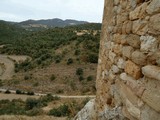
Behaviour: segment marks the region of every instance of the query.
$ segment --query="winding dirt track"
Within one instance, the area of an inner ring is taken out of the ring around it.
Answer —
[[[4,80],[5,79],[10,79],[14,74],[14,62],[12,60],[8,59],[6,55],[0,55],[0,62],[2,65],[3,63],[5,67],[6,68],[2,70],[4,71],[0,77],[0,79]]]
[[[27,59],[29,57],[27,56],[23,56],[9,55],[0,55],[0,64],[1,62],[0,71],[0,79],[3,80],[7,79],[11,79],[14,74],[14,68],[15,70],[14,61],[18,62],[19,61],[23,61]],[[1,66],[4,65],[4,68]]]

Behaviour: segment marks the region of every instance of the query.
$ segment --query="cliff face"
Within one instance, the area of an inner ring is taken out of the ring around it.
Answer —
[[[97,73],[97,81],[96,85],[97,87],[96,106],[98,114],[98,120],[104,120],[108,119],[121,120],[127,119],[134,120],[160,120],[160,55],[160,0],[105,0],[105,4],[104,11],[102,31],[100,47],[99,62]]]
[[[96,110],[96,117],[93,115],[86,114],[86,119],[89,120],[97,119],[100,120],[160,120],[160,0],[105,0],[104,12],[102,30],[100,47],[99,62],[97,72],[97,80],[96,84],[97,92],[95,103],[93,108]],[[91,110],[93,114],[93,109]]]

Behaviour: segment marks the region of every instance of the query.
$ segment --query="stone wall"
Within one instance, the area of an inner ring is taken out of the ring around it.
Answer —
[[[94,119],[103,120],[160,120],[160,0],[105,0],[104,14],[103,19],[102,31],[101,38],[99,59],[99,63],[97,71],[97,81],[96,85],[97,89],[96,102],[97,116],[98,117]]]

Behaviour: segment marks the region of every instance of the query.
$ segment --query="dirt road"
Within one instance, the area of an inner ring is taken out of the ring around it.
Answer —
[[[29,57],[27,56],[23,56],[9,55],[0,55],[0,65],[1,63],[0,70],[0,79],[3,80],[7,79],[11,79],[14,74],[14,68],[15,70],[14,61],[18,62],[19,61],[23,61],[27,59]],[[3,64],[3,68],[2,66]]]
[[[26,95],[22,95],[16,94],[16,91],[14,90],[10,90],[11,94],[5,94],[3,93],[7,90],[5,89],[0,89],[0,92],[4,92],[2,93],[0,93],[0,100],[5,99],[13,100],[14,99],[20,99],[25,100],[29,97],[36,98],[40,98],[38,97],[43,96],[47,95],[48,94],[34,93],[36,94],[32,96]],[[90,98],[95,98],[95,95],[83,95],[85,96],[79,95],[72,96],[62,95],[52,95],[55,96],[62,98],[70,98],[75,99]]]
[[[4,55],[0,55],[0,63],[4,65],[6,67],[2,68],[2,67],[1,65],[1,69],[3,69],[3,72],[4,71],[0,77],[0,79],[4,80],[5,79],[10,79],[14,74],[14,62],[11,60],[7,58],[8,57]]]

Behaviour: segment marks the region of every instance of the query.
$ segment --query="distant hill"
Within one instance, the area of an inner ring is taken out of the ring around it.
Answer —
[[[18,23],[16,24],[19,25],[26,29],[30,30],[41,29],[48,28],[59,27],[63,27],[67,26],[76,25],[88,23],[87,21],[81,21],[69,19],[64,20],[57,18],[53,19],[39,20],[29,20]]]

